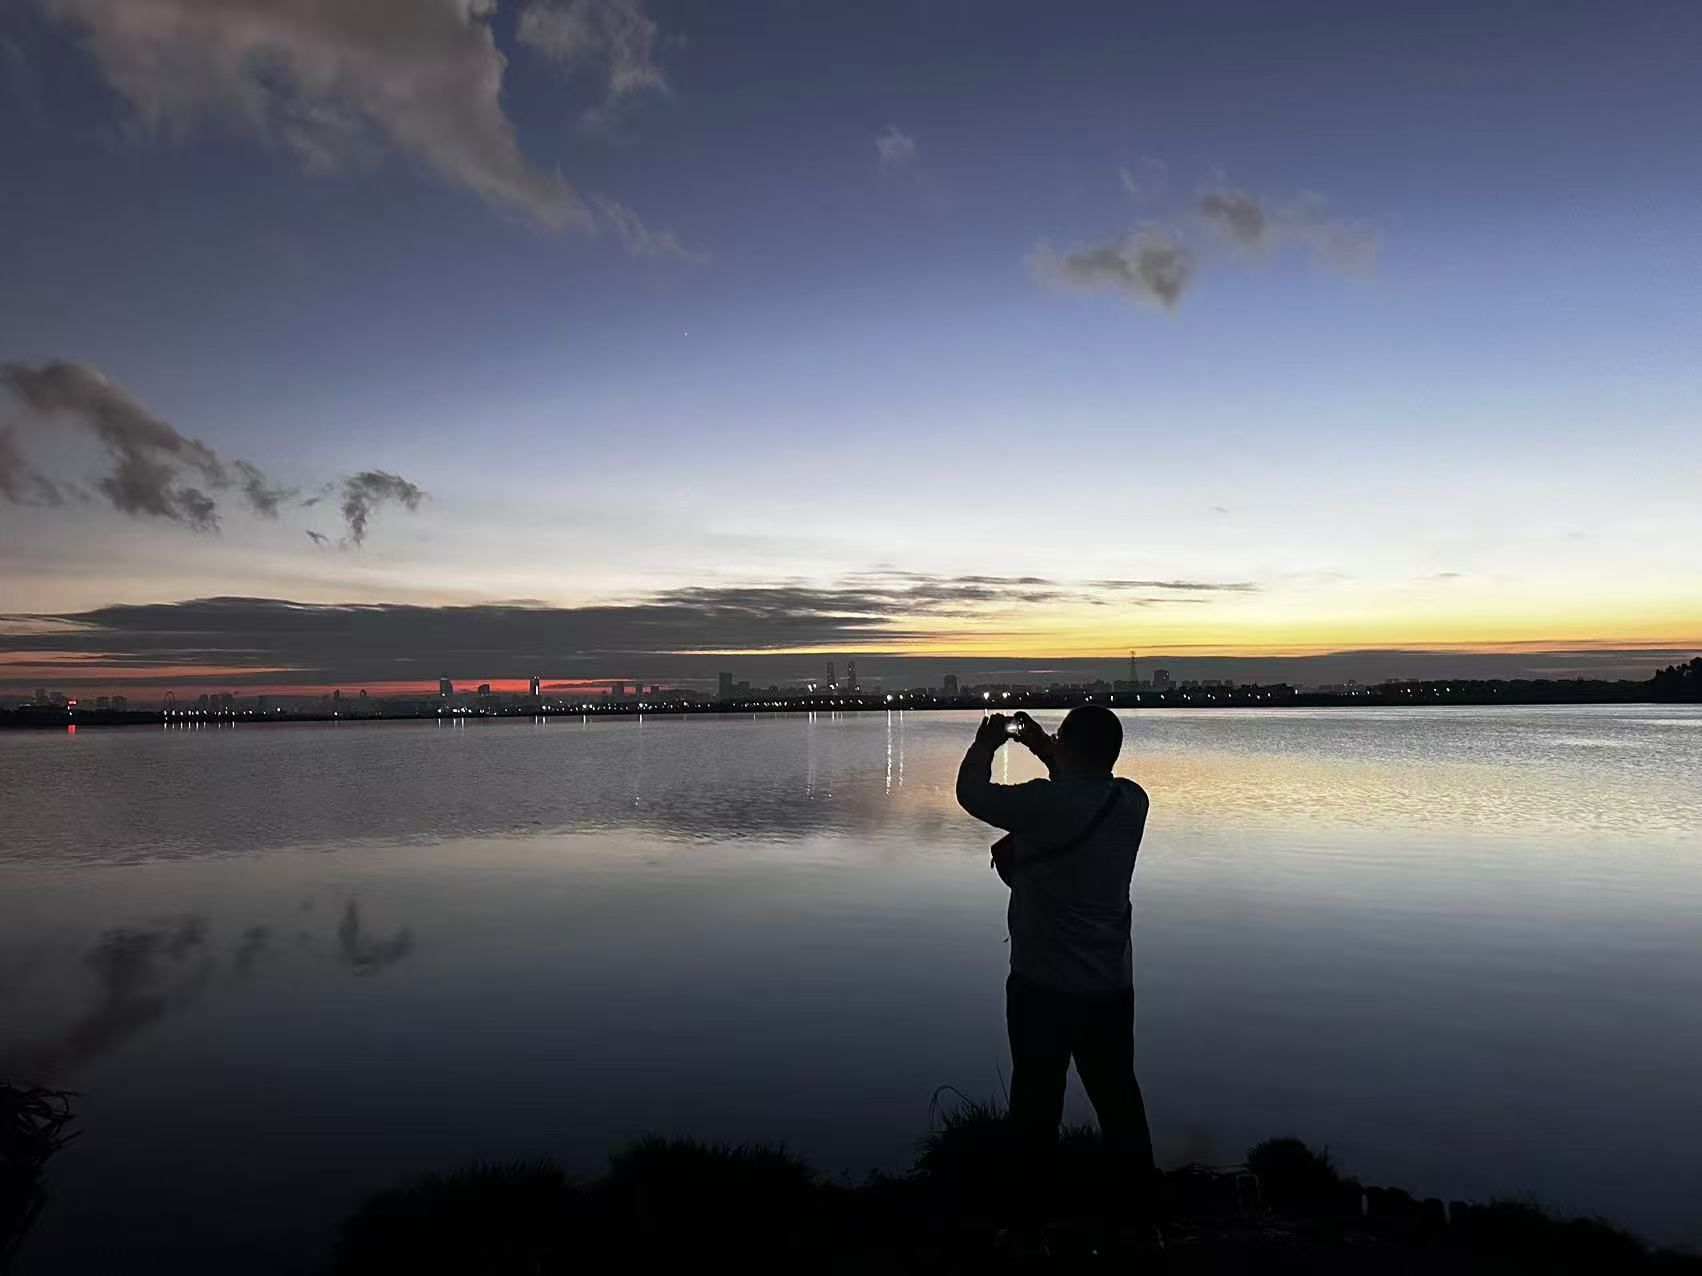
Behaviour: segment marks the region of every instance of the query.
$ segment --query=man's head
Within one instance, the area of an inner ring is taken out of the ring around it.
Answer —
[[[1105,706],[1088,704],[1072,709],[1065,717],[1056,735],[1057,761],[1067,769],[1098,774],[1110,771],[1119,756],[1122,740],[1122,730],[1119,718]]]

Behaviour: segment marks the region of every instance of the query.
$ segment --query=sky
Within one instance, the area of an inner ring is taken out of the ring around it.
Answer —
[[[376,684],[427,677],[704,679],[726,666],[765,681],[817,676],[823,656],[860,656],[867,670],[1120,668],[1133,648],[1187,672],[1316,670],[1330,677],[1600,672],[1633,677],[1702,649],[1702,359],[1702,8],[1686,3],[1056,3],[542,0],[3,0],[0,30],[0,690]]]

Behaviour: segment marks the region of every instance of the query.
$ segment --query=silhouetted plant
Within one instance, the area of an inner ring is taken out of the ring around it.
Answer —
[[[69,1093],[0,1081],[0,1271],[10,1270],[25,1236],[45,1205],[46,1193],[41,1179],[49,1159],[78,1135],[63,1132],[73,1118]]]
[[[445,1175],[428,1174],[405,1186],[373,1195],[341,1226],[331,1267],[337,1273],[479,1273],[483,1276],[531,1276],[564,1268],[583,1212],[579,1198],[560,1168],[546,1161],[477,1165]]]
[[[1265,1203],[1277,1212],[1295,1214],[1324,1214],[1341,1212],[1348,1186],[1338,1171],[1327,1149],[1315,1150],[1296,1138],[1284,1137],[1264,1140],[1247,1153],[1247,1168],[1257,1176]],[[1350,1190],[1357,1205],[1357,1187]]]
[[[1004,1110],[962,1097],[936,1116],[912,1174],[876,1177],[857,1189],[830,1184],[781,1148],[648,1138],[614,1156],[605,1179],[576,1188],[550,1163],[482,1166],[377,1195],[343,1225],[333,1269],[339,1273],[473,1274],[542,1276],[593,1271],[704,1270],[878,1272],[985,1270],[994,1265],[999,1208],[993,1185],[1010,1182],[1018,1167]],[[1666,1252],[1652,1255],[1632,1237],[1595,1219],[1559,1221],[1532,1206],[1509,1202],[1452,1206],[1453,1225],[1444,1224],[1439,1200],[1420,1201],[1401,1189],[1366,1188],[1373,1209],[1361,1219],[1356,1181],[1342,1176],[1329,1156],[1291,1137],[1264,1141],[1247,1155],[1274,1212],[1247,1208],[1234,1174],[1215,1175],[1229,1194],[1173,1192],[1171,1269],[1180,1272],[1435,1273],[1439,1276],[1645,1271],[1702,1274],[1702,1260]],[[1061,1136],[1048,1175],[1056,1190],[1045,1217],[1051,1254],[1046,1270],[1110,1270],[1105,1231],[1069,1223],[1106,1177],[1105,1146],[1095,1131],[1077,1128]],[[1208,1173],[1192,1166],[1169,1176],[1173,1182]]]
[[[760,1254],[776,1259],[809,1248],[819,1238],[829,1191],[810,1166],[778,1147],[751,1144],[734,1146],[648,1136],[614,1158],[597,1194],[598,1213],[624,1237],[628,1253],[664,1257],[703,1251]]]

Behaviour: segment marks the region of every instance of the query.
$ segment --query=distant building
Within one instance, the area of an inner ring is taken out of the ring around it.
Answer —
[[[1173,685],[1170,672],[1166,669],[1155,669],[1152,678],[1152,688],[1156,691],[1168,690]]]
[[[857,674],[857,667],[854,659],[847,662],[846,685],[848,690],[854,693],[859,690]]]
[[[826,670],[825,684],[828,689],[834,689],[836,685],[836,674],[834,661],[826,661],[825,671]]]
[[[454,696],[455,690],[452,680],[447,675],[439,678],[438,689],[439,698],[447,699]]]
[[[734,683],[734,678],[732,672],[722,672],[718,673],[717,695],[719,700],[726,701],[732,698]]]
[[[539,699],[541,690],[541,679],[537,676],[531,676],[529,683],[529,696],[533,699]]]
[[[45,704],[49,703],[49,695],[46,688],[39,687],[35,689],[34,698],[34,703],[39,704]]]
[[[625,682],[615,682],[610,684],[609,698],[616,700],[625,698],[627,693]]]
[[[127,696],[119,695],[112,696],[111,706],[114,711],[121,712],[127,712],[129,708]]]
[[[96,697],[95,708],[99,710],[108,710],[111,706],[110,697],[104,695]]]
[[[958,694],[959,690],[959,681],[957,675],[944,675],[942,689],[944,694],[948,696],[954,696]]]

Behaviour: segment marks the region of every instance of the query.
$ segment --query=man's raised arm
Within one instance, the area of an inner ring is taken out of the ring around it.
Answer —
[[[966,812],[988,824],[1011,832],[1045,823],[1047,782],[1038,780],[1021,785],[998,785],[991,780],[992,763],[999,748],[1010,738],[1007,733],[1007,717],[995,714],[984,719],[960,764],[956,785],[956,799]]]

